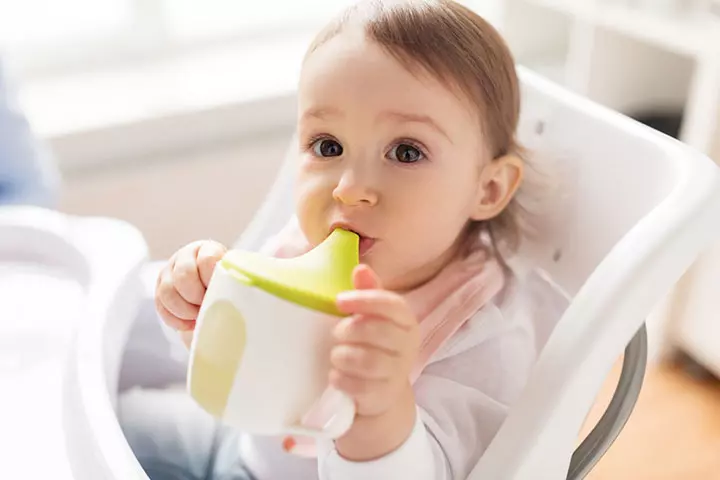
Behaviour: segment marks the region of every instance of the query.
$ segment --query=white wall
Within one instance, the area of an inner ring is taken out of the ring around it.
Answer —
[[[61,199],[61,210],[74,214],[110,216],[128,221],[140,229],[146,237],[153,258],[166,258],[180,246],[197,239],[212,238],[225,243],[233,242],[250,219],[254,211],[262,200],[289,145],[291,131],[278,131],[229,144],[212,146],[200,151],[180,153],[162,158],[134,159],[122,164],[116,163],[103,169],[64,172],[64,188]]]

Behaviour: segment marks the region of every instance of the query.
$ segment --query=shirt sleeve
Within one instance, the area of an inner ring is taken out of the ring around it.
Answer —
[[[341,457],[331,444],[326,444],[320,451],[318,462],[320,480],[400,480],[404,479],[423,480],[449,479],[444,464],[441,451],[424,424],[422,410],[418,406],[415,424],[410,436],[398,449],[379,459],[365,462],[357,462],[349,461]]]
[[[368,462],[354,462],[343,459],[330,443],[321,448],[318,467],[320,480],[358,480],[362,479],[393,480],[446,480],[466,478],[485,450],[507,415],[509,406],[520,394],[535,358],[534,337],[529,318],[521,318],[510,322],[497,307],[491,305],[474,316],[424,370],[414,386],[418,413],[415,427],[406,442],[395,451],[379,459]]]

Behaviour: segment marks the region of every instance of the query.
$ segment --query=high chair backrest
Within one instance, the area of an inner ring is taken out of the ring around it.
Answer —
[[[698,255],[719,234],[720,184],[717,168],[711,161],[676,141],[549,82],[519,66],[522,89],[522,110],[519,140],[537,162],[548,162],[557,202],[553,210],[554,218],[541,231],[526,260],[561,292],[570,307],[562,314],[537,319],[539,333],[545,346],[527,388],[470,478],[535,479],[563,479],[582,423],[607,373],[638,328]],[[263,205],[237,244],[254,250],[286,223],[293,213],[293,182],[295,165],[292,145],[280,172]]]
[[[604,380],[626,345],[699,254],[720,236],[720,179],[718,167],[710,160],[677,141],[520,69],[523,89],[521,140],[526,146],[553,161],[557,160],[561,182],[568,189],[560,191],[559,217],[540,237],[540,248],[533,249],[533,259],[572,302],[553,328],[524,392],[469,479],[498,478],[508,479],[564,479],[580,428]],[[651,324],[650,335],[661,335],[662,325]]]

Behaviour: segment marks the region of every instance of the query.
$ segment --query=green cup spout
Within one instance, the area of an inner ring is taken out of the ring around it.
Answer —
[[[352,272],[359,263],[359,238],[356,233],[338,228],[333,231],[324,241],[308,252],[298,257],[285,259],[271,257],[252,252],[240,250],[231,250],[221,259],[220,264],[234,274],[238,280],[252,285],[276,296],[309,308],[331,314],[341,316],[336,306],[336,297],[341,292],[353,289]]]

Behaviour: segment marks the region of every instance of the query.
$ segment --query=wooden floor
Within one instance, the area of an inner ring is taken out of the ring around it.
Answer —
[[[720,382],[714,379],[690,375],[678,364],[668,364],[653,368],[647,375],[642,392],[634,413],[615,443],[589,476],[587,480],[720,480]],[[593,422],[605,406],[615,384],[615,379],[609,379],[607,386],[598,402],[598,407],[588,419]]]

